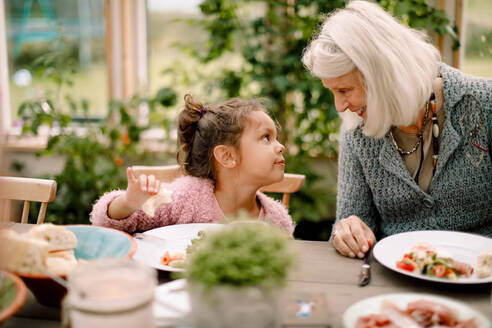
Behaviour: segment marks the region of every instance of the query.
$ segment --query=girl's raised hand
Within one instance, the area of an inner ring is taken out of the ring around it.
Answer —
[[[131,208],[135,211],[141,208],[142,205],[151,197],[159,192],[161,183],[160,180],[156,179],[154,175],[149,175],[141,174],[138,178],[136,178],[130,166],[126,169],[128,183],[126,191],[124,196],[125,198],[126,205]]]
[[[332,239],[334,247],[342,254],[346,256],[362,258],[372,245],[375,243],[376,239],[372,230],[357,216],[350,216],[339,221],[337,225],[333,227]]]

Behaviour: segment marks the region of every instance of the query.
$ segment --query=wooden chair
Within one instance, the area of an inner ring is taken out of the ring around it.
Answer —
[[[302,186],[305,180],[305,176],[300,174],[285,173],[282,181],[261,188],[262,193],[263,192],[283,193],[282,202],[288,209],[290,198],[290,194],[299,190]],[[137,177],[142,174],[148,175],[153,174],[158,179],[164,182],[170,182],[178,177],[183,175],[179,165],[156,166],[133,166],[132,168],[135,175]]]
[[[21,223],[28,223],[28,216],[31,201],[42,202],[37,219],[37,224],[43,223],[45,218],[46,210],[48,202],[54,201],[57,187],[56,181],[45,179],[39,179],[19,177],[0,177],[0,198],[3,210],[2,217],[4,219],[11,219],[10,215],[10,200],[20,200],[24,202],[21,220]]]
[[[301,188],[304,183],[305,179],[305,175],[299,174],[285,173],[284,177],[281,181],[261,188],[260,191],[264,192],[283,193],[282,202],[287,209],[290,201],[290,194],[296,192]]]
[[[154,166],[131,166],[135,176],[137,177],[142,174],[149,175],[154,175],[158,179],[162,181],[167,183],[172,181],[177,178],[183,175],[179,165],[175,164],[176,165]]]

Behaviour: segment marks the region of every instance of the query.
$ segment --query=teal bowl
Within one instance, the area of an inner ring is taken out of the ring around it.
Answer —
[[[78,259],[89,260],[109,258],[131,258],[136,251],[137,245],[133,237],[126,233],[115,229],[89,225],[69,225],[64,228],[73,232],[77,238],[77,246],[74,250],[75,257]],[[59,284],[47,276],[34,274],[15,273],[21,277],[38,302],[43,305],[53,307],[60,307],[61,302],[67,291],[65,287]],[[66,279],[66,275],[62,275],[61,278]]]
[[[132,236],[116,229],[87,225],[73,225],[65,227],[76,235],[78,242],[77,246],[74,251],[76,259],[81,259],[88,260],[106,258],[131,258],[136,250],[136,243]]]

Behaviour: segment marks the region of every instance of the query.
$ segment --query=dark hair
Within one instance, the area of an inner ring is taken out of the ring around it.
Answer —
[[[247,118],[250,113],[254,111],[266,111],[262,104],[256,100],[247,100],[239,98],[233,98],[224,102],[214,105],[205,105],[195,99],[189,94],[184,97],[185,103],[185,107],[180,113],[178,119],[178,147],[177,160],[185,174],[198,177],[202,177],[211,179],[215,181],[215,170],[213,150],[218,145],[231,145],[235,147],[239,147],[240,136],[248,123]]]

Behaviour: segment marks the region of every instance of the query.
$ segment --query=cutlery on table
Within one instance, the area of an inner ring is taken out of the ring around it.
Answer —
[[[371,269],[370,260],[373,247],[371,247],[365,254],[361,268],[361,271],[359,277],[359,286],[363,286],[368,285],[371,279]]]
[[[132,234],[133,238],[147,242],[155,243],[156,244],[161,245],[164,243],[166,244],[171,242],[180,241],[185,241],[190,240],[189,236],[184,237],[170,238],[165,238],[158,236],[150,234],[144,233],[136,233]]]
[[[136,239],[149,242],[156,244],[161,245],[164,243],[168,242],[168,240],[163,238],[148,234],[140,233],[136,233],[132,236]]]

